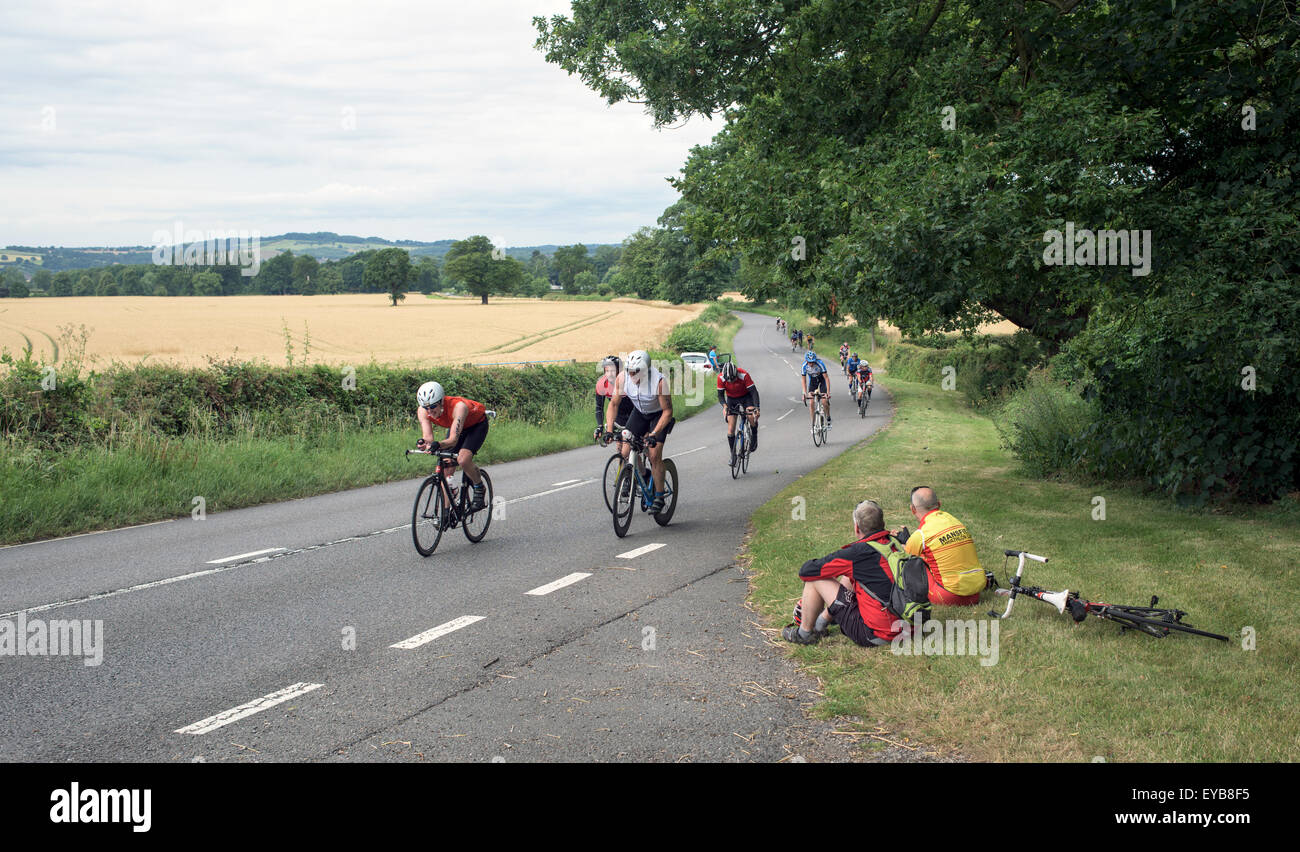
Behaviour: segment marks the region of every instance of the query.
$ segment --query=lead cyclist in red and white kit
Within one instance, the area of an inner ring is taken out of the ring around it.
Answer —
[[[671,393],[667,379],[651,365],[648,353],[641,349],[630,354],[622,372],[614,382],[614,393],[606,412],[604,442],[613,439],[614,416],[625,397],[631,400],[633,409],[624,428],[635,436],[645,439],[655,488],[657,495],[651,508],[652,515],[661,512],[664,507],[664,475],[663,454],[664,442],[674,425]],[[624,460],[629,456],[630,446],[624,442],[619,448]]]

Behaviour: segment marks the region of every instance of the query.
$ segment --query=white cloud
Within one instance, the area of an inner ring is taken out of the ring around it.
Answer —
[[[683,129],[656,131],[640,105],[611,106],[534,50],[533,16],[568,12],[565,2],[336,2],[218,3],[192,10],[161,2],[118,4],[8,0],[0,14],[0,100],[0,244],[140,244],[179,217],[195,227],[256,228],[264,234],[320,230],[428,240],[482,233],[505,236],[513,244],[616,241],[657,217],[676,195],[663,179],[677,172],[692,145],[705,143],[722,125],[694,119]]]

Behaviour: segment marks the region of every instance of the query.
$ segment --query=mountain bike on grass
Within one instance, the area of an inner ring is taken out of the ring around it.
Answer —
[[[1008,588],[996,588],[995,593],[1009,598],[1006,610],[1000,615],[991,609],[988,614],[995,618],[1008,618],[1016,598],[1022,595],[1032,597],[1055,606],[1060,614],[1064,614],[1067,610],[1075,623],[1081,623],[1090,615],[1118,624],[1121,634],[1130,629],[1156,637],[1168,636],[1171,631],[1183,632],[1227,642],[1228,637],[1195,628],[1182,620],[1188,614],[1180,609],[1158,608],[1159,597],[1153,595],[1148,606],[1115,605],[1084,600],[1079,593],[1066,590],[1054,591],[1035,586],[1025,586],[1021,584],[1026,559],[1046,563],[1048,558],[1017,550],[1004,550],[1006,558],[1018,557],[1018,569],[1010,578]]]
[[[627,534],[634,509],[639,506],[642,512],[649,512],[657,497],[664,496],[665,502],[661,511],[652,516],[660,526],[667,526],[675,511],[679,487],[678,474],[675,464],[671,459],[664,458],[664,490],[660,493],[656,489],[645,452],[654,442],[653,438],[641,439],[625,429],[622,434],[624,441],[630,444],[631,450],[628,462],[622,465],[615,482],[612,512],[615,533],[620,539]]]
[[[465,482],[454,482],[457,452],[444,450],[432,451],[407,449],[406,454],[436,455],[439,460],[434,473],[425,479],[418,490],[412,514],[412,535],[416,550],[423,557],[429,557],[438,546],[444,531],[460,526],[470,543],[480,543],[486,534],[492,518],[494,493],[491,478],[480,465],[479,472],[486,491],[483,509],[472,510],[471,488]]]

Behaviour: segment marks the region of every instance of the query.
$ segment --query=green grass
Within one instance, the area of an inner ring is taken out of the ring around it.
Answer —
[[[1119,632],[1117,626],[1094,619],[1077,626],[1039,601],[1020,599],[1011,619],[1000,623],[999,662],[986,668],[974,656],[898,656],[885,649],[861,649],[835,630],[830,641],[791,652],[823,682],[826,700],[816,711],[823,716],[854,716],[979,760],[1039,761],[1296,761],[1300,756],[1296,687],[1300,650],[1300,628],[1294,614],[1300,601],[1300,504],[1293,496],[1270,508],[1236,508],[1230,513],[1188,512],[1119,486],[1024,479],[1011,455],[1001,449],[993,422],[972,412],[958,394],[931,386],[888,380],[898,406],[895,421],[882,433],[793,484],[755,513],[752,541],[752,598],[771,626],[786,624],[801,589],[797,567],[852,540],[851,509],[862,498],[881,501],[889,528],[916,524],[907,509],[911,486],[931,485],[946,508],[971,528],[982,563],[1003,577],[1003,548],[1025,549],[1051,558],[1026,570],[1027,581],[1049,588],[1082,590],[1089,599],[1138,604],[1159,593],[1163,605],[1185,609],[1190,623],[1232,637],[1228,644],[1186,634],[1162,639]],[[989,596],[976,608],[936,608],[936,618],[979,619],[1006,600]],[[807,521],[791,521],[792,497],[807,499]],[[1242,649],[1242,628],[1254,628],[1258,650]],[[1093,520],[1094,496],[1105,497],[1106,520]]]
[[[193,436],[174,438],[145,433],[116,438],[112,446],[79,445],[56,456],[10,442],[0,444],[0,545],[188,516],[196,496],[204,497],[206,512],[216,512],[415,477],[431,468],[426,457],[405,457],[404,450],[413,446],[419,432],[412,415],[410,423],[357,429],[331,419],[307,414],[297,424],[295,435],[268,437],[249,434],[234,439]],[[496,420],[478,458],[485,466],[588,445],[595,425],[593,396],[576,410],[557,411],[535,423]],[[701,402],[693,407],[680,395],[674,397],[674,415],[682,420],[717,403],[712,384],[707,384]],[[741,322],[733,316],[719,333],[719,342],[730,345]]]

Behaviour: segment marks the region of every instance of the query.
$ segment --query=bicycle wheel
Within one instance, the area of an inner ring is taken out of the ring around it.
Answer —
[[[610,457],[605,466],[603,477],[603,492],[607,510],[612,512],[614,508],[612,497],[619,472],[623,466],[621,455],[616,452]]]
[[[483,508],[471,513],[469,509],[471,499],[471,487],[468,482],[464,482],[461,492],[461,513],[463,518],[462,527],[466,537],[471,543],[478,543],[483,539],[491,523],[493,511],[493,487],[490,477],[486,471],[480,468],[479,472],[485,489],[484,500],[485,504]]]
[[[438,476],[430,476],[422,484],[417,494],[412,513],[412,537],[417,552],[423,557],[429,557],[439,544],[443,530],[443,521],[447,511],[443,491],[438,486]]]
[[[747,439],[745,445],[745,452],[743,456],[741,466],[742,472],[747,473],[748,469],[749,460],[752,453],[753,435],[752,431],[754,427],[748,424],[745,428],[749,430]]]
[[[821,409],[819,401],[817,404],[817,409],[814,416],[813,441],[815,446],[820,446],[825,442],[824,413]]]
[[[827,418],[825,412],[823,411],[819,413],[819,427],[821,435],[821,442],[823,446],[828,443],[827,438]]]
[[[679,485],[677,469],[674,462],[670,459],[663,459],[666,496],[664,510],[654,515],[655,521],[661,526],[667,526],[674,514],[677,503]]]
[[[639,486],[636,480],[633,466],[629,464],[621,465],[614,491],[614,508],[611,510],[616,537],[623,538],[629,529],[634,507],[639,497]]]
[[[866,395],[858,398],[858,406],[860,418],[865,418],[868,403]]]
[[[734,437],[734,446],[731,454],[730,465],[730,469],[733,480],[738,478],[741,469],[745,446],[743,433],[743,429],[738,429],[737,433]]]

